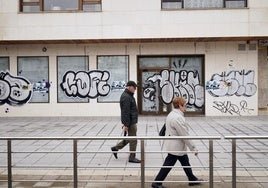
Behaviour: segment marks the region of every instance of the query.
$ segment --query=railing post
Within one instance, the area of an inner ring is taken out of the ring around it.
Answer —
[[[213,176],[213,167],[214,169],[213,164],[213,151],[214,153],[213,148],[213,140],[209,140],[209,188],[213,188],[213,181],[214,183]]]
[[[144,188],[145,186],[145,161],[144,146],[144,141],[145,140],[141,139],[141,188]]]
[[[8,139],[7,142],[7,151],[8,165],[7,163],[8,167],[8,188],[12,188],[12,149],[11,140]]]
[[[232,139],[232,188],[236,188],[236,139]]]
[[[77,188],[78,186],[78,182],[77,167],[77,141],[75,138],[73,141],[73,180],[74,188]]]

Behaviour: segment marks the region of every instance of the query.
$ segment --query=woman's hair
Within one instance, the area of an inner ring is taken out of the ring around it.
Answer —
[[[175,97],[173,100],[173,105],[175,109],[176,107],[176,109],[180,107],[178,106],[182,106],[185,105],[187,101],[186,100],[186,99],[179,97]]]

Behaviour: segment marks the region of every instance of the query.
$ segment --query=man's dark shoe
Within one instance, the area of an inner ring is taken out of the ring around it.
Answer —
[[[198,179],[194,181],[199,181],[197,182],[193,182],[189,183],[189,186],[194,186],[201,185],[203,183],[201,182],[205,180],[202,179]]]
[[[151,187],[152,186],[154,188],[167,188],[161,184],[156,183],[152,183]]]
[[[138,159],[136,158],[133,158],[129,159],[129,162],[132,163],[140,163],[142,162]]]
[[[119,150],[115,148],[117,147],[111,147],[111,149],[115,158],[118,159],[117,153],[118,151]]]

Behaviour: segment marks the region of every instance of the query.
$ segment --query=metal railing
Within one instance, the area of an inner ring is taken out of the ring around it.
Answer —
[[[232,140],[232,188],[236,188],[237,180],[237,173],[236,175],[237,169],[237,164],[236,166],[237,160],[237,140],[241,140],[256,139],[256,140],[263,139],[268,139],[268,136],[224,136],[225,139],[229,139]],[[268,150],[264,151],[257,151],[253,150],[255,151],[240,151],[240,153],[247,153],[251,152],[258,153],[268,153]],[[260,183],[268,183],[268,181],[261,182],[255,181],[253,182]],[[247,181],[247,183],[253,183],[248,181]],[[245,183],[245,180],[243,180],[243,183]]]
[[[64,141],[68,140],[73,142],[72,148],[73,162],[72,166],[73,170],[73,187],[76,188],[78,187],[78,156],[77,154],[82,152],[78,152],[77,145],[78,141],[82,141],[105,140],[122,140],[127,138],[125,137],[1,137],[0,140],[4,140],[7,141],[7,176],[8,188],[12,188],[12,167],[13,169],[12,160],[12,153],[16,153],[12,151],[12,141],[19,140],[59,140]],[[128,140],[135,139],[140,140],[140,148],[141,162],[140,166],[141,176],[140,178],[141,188],[145,188],[145,152],[146,154],[144,140],[157,140],[178,139],[201,140],[208,140],[209,142],[209,188],[213,188],[213,182],[214,177],[213,170],[213,141],[221,139],[221,136],[181,136],[159,137],[160,136],[152,137],[132,137],[131,136],[127,137]],[[28,153],[35,153],[32,151]],[[122,181],[117,181],[120,182]]]

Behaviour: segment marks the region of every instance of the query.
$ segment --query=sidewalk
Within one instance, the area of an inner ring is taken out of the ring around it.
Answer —
[[[72,187],[72,169],[66,167],[72,167],[72,141],[56,141],[42,140],[40,141],[12,141],[12,148],[14,152],[24,152],[28,151],[31,153],[21,153],[13,154],[13,165],[22,167],[12,169],[13,175],[13,180],[19,179],[30,180],[69,180],[69,182],[13,182],[13,187],[17,188],[26,187]],[[119,117],[56,117],[6,118],[2,117],[0,121],[0,137],[69,137],[106,136],[122,136],[121,122]],[[78,151],[89,152],[87,153],[80,153],[78,157],[78,166],[83,167],[78,170],[79,187],[135,187],[140,187],[140,183],[132,183],[140,181],[140,168],[139,164],[132,164],[127,162],[128,154],[128,147],[124,148],[118,155],[120,157],[116,160],[110,152],[110,147],[115,145],[116,141],[78,141]],[[251,117],[185,117],[190,125],[190,135],[195,136],[208,136],[255,135],[268,135],[268,116],[255,116]],[[237,151],[254,151],[249,153],[237,153],[237,181],[268,181],[268,153],[257,153],[256,151],[267,151],[268,147],[268,140],[237,140]],[[224,188],[225,187],[231,187],[231,166],[232,162],[231,153],[231,143],[227,140],[222,139],[214,142],[214,181],[216,181],[214,187]],[[197,158],[193,154],[189,154],[190,162],[193,167],[194,172],[198,177],[208,180],[209,171],[207,167],[209,162],[208,153],[208,141],[204,141],[194,140],[200,152]],[[138,126],[138,136],[157,136],[165,120],[165,116],[140,116]],[[165,153],[148,153],[145,157],[145,166],[149,167],[154,166],[158,168],[145,168],[146,181],[152,181],[161,166],[166,155]],[[166,181],[186,181],[181,183],[177,182],[168,182],[164,183],[168,188],[179,187],[188,187],[187,179],[178,162]],[[150,140],[145,141],[145,151],[161,151],[162,141]],[[7,163],[7,159],[6,153],[0,153],[0,180],[6,179],[7,171],[4,167]],[[268,183],[237,183],[237,187],[249,188],[268,187]],[[0,141],[0,152],[7,151],[6,141]],[[110,181],[121,180],[122,183],[89,182],[93,180]],[[36,166],[55,166],[52,169],[36,168]],[[6,183],[0,181],[0,187],[7,187]],[[201,187],[208,187],[208,183],[204,183]],[[100,153],[89,153],[92,151],[100,151]],[[25,166],[32,166],[32,168],[21,168]],[[138,144],[137,151],[140,151],[140,144]],[[146,183],[146,187],[150,187],[150,183]]]

